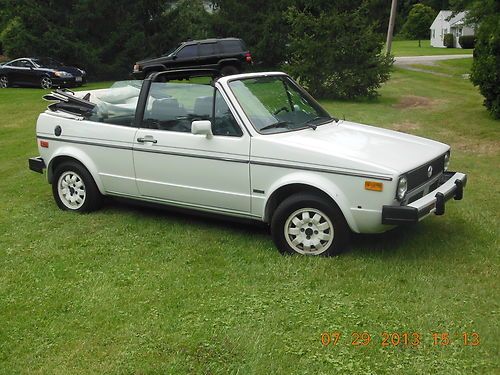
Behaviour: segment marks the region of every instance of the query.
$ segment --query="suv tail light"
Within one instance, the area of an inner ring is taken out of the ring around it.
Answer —
[[[250,53],[248,51],[245,55],[246,62],[250,63],[252,62],[252,58]]]
[[[137,72],[141,70],[141,68],[139,64],[135,64],[133,68],[134,71]]]

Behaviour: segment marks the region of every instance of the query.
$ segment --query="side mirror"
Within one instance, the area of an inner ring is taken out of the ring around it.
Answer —
[[[208,138],[211,138],[213,135],[212,130],[212,126],[211,121],[207,120],[202,120],[200,121],[193,121],[191,125],[191,133],[197,135],[204,135]]]

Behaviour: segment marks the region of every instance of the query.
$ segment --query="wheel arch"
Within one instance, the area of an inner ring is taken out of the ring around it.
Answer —
[[[47,178],[49,183],[52,184],[55,170],[60,164],[66,161],[71,161],[76,162],[82,165],[91,175],[101,194],[105,193],[104,187],[98,173],[97,172],[97,168],[93,162],[92,162],[91,158],[84,154],[80,154],[76,157],[74,153],[72,153],[67,150],[59,153],[51,158],[47,167]]]
[[[241,61],[236,58],[230,58],[228,59],[223,59],[218,62],[218,66],[220,67],[221,70],[224,66],[235,66],[236,68],[241,69],[242,64]]]
[[[357,232],[358,228],[354,219],[351,213],[347,198],[335,184],[328,180],[324,181],[322,177],[314,176],[315,177],[302,180],[296,179],[282,182],[277,184],[271,188],[270,193],[265,205],[263,221],[267,223],[271,222],[272,217],[276,209],[283,200],[292,195],[298,193],[309,192],[318,195],[339,208],[343,215],[348,225],[352,231]]]

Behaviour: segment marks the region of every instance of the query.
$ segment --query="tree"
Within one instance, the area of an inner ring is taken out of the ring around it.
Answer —
[[[418,39],[419,48],[421,46],[421,39],[428,39],[430,34],[430,27],[435,18],[437,13],[430,7],[422,4],[415,4],[411,9],[405,24],[404,24],[402,32],[409,37],[413,39]]]
[[[496,0],[455,0],[453,5],[456,12],[466,9],[470,10],[465,21],[476,26],[476,41],[474,51],[474,56],[471,74],[471,80],[473,84],[479,87],[481,93],[484,97],[484,105],[495,119],[500,119],[500,3]]]
[[[338,98],[354,98],[362,96],[374,96],[381,83],[388,79],[392,58],[381,55],[383,43],[383,36],[375,31],[377,24],[370,19],[366,3],[361,1],[337,2],[324,1],[324,4],[297,6],[291,7],[286,13],[286,18],[289,23],[290,42],[288,57],[288,63],[284,67],[288,72],[315,95],[319,97]]]

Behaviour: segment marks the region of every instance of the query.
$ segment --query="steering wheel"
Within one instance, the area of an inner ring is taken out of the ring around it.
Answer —
[[[285,107],[279,108],[276,112],[275,110],[274,115],[276,115],[284,111],[289,112],[289,109],[288,108],[284,106]]]

